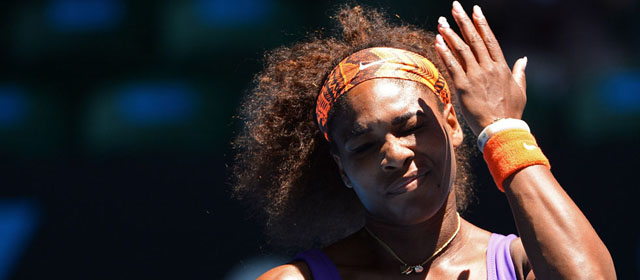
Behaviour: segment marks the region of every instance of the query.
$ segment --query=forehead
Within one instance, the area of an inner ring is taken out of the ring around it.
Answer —
[[[382,121],[386,115],[403,114],[409,111],[413,112],[428,109],[434,112],[438,112],[438,105],[434,93],[426,87],[416,82],[398,79],[373,79],[364,82],[351,89],[346,96],[347,107],[352,115],[352,121],[359,122],[365,122],[371,120],[378,120]]]
[[[373,125],[386,124],[390,124],[395,117],[411,113],[415,113],[421,111],[429,115],[439,111],[438,102],[433,92],[427,87],[416,82],[399,79],[374,79],[363,82],[351,89],[343,98],[346,98],[344,111],[337,114],[338,119],[335,123],[337,136],[344,139],[351,132],[355,129],[371,127]]]

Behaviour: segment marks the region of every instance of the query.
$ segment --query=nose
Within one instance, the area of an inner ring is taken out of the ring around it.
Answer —
[[[392,135],[388,135],[386,140],[382,148],[381,153],[382,151],[381,169],[388,172],[395,171],[404,167],[404,166],[409,164],[414,157],[414,151],[408,147],[408,143],[404,143],[403,139],[398,138]]]

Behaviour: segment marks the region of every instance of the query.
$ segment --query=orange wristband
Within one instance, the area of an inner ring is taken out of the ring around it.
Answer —
[[[504,180],[512,174],[528,166],[541,164],[550,168],[550,163],[538,146],[535,139],[531,133],[525,130],[517,129],[510,129],[498,133],[494,135],[489,139],[484,147],[484,158],[499,190],[504,192],[503,184]]]

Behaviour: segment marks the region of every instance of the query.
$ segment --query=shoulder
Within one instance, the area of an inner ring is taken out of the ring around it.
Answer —
[[[298,261],[276,267],[268,271],[256,279],[259,280],[300,280],[311,279],[311,275],[307,265],[303,262]]]
[[[312,259],[324,256],[330,260],[330,263],[337,267],[341,264],[353,264],[355,259],[359,259],[354,257],[354,252],[362,252],[363,247],[358,240],[358,233],[356,233],[331,245],[321,250],[313,250],[305,251],[307,255],[311,254]],[[268,271],[259,277],[257,280],[295,280],[312,279],[311,270],[305,261],[295,261],[290,263],[276,267]],[[362,257],[361,253],[355,255]],[[321,263],[325,264],[328,262],[323,262]]]

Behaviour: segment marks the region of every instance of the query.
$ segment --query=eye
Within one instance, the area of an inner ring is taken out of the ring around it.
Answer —
[[[425,126],[422,124],[417,124],[419,125],[415,125],[401,132],[403,133],[400,134],[405,135],[409,135],[414,133],[423,127]]]
[[[373,146],[373,143],[365,143],[361,145],[360,145],[353,149],[352,148],[352,153],[358,154],[366,151]]]

